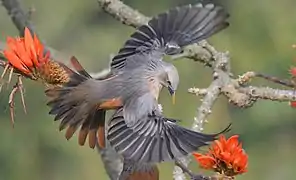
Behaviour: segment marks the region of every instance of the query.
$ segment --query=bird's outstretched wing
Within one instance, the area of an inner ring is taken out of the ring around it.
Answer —
[[[122,115],[122,109],[118,109],[109,122],[107,139],[108,139],[112,147],[126,159],[130,159],[137,162],[146,163],[158,163],[158,162],[175,160],[176,158],[185,156],[203,146],[215,140],[218,135],[230,130],[230,126],[221,132],[216,134],[206,134],[193,131],[182,127],[174,123],[176,120],[167,118],[160,116],[148,116],[144,119],[137,122],[133,127],[128,127]]]
[[[147,25],[144,25],[138,28],[136,32],[131,35],[130,39],[126,41],[123,47],[119,51],[117,55],[111,60],[111,70],[116,71],[121,70],[130,61],[131,57],[137,54],[149,54],[157,57],[161,59],[164,54],[171,55],[182,52],[182,48],[185,46],[199,41],[205,39],[229,26],[229,23],[226,21],[229,15],[223,8],[210,4],[204,5],[198,4],[196,5],[188,5],[172,9],[153,18],[149,21]],[[146,60],[142,58],[137,61]]]

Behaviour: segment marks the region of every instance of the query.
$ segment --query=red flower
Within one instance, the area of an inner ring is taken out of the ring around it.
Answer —
[[[291,77],[296,77],[296,67],[291,67],[289,72],[291,72],[289,73],[293,76]]]
[[[289,104],[292,108],[296,108],[296,101],[293,101],[289,102]]]
[[[25,37],[16,37],[18,38],[7,37],[7,49],[4,50],[3,53],[6,58],[11,66],[19,71],[25,75],[29,76],[30,77],[34,77],[34,70],[36,69],[49,60],[49,52],[45,54],[44,53],[44,46],[37,37],[35,33],[32,38],[32,36],[29,29],[25,27],[24,36]]]
[[[247,172],[248,157],[247,155],[242,148],[242,144],[238,142],[238,135],[235,135],[231,137],[227,140],[226,139],[222,134],[219,139],[220,140],[216,140],[209,150],[209,152],[208,153],[204,155],[199,153],[193,153],[194,156],[202,168],[207,169],[211,169],[224,175],[229,176],[233,176]]]
[[[22,104],[26,113],[25,101],[24,101],[22,77],[23,76],[33,80],[39,80],[47,86],[51,85],[56,86],[60,86],[64,84],[69,82],[70,76],[72,72],[68,67],[61,63],[49,58],[49,52],[44,53],[44,46],[34,33],[33,36],[29,29],[25,27],[24,32],[24,37],[18,37],[14,38],[10,37],[7,37],[7,48],[2,52],[8,62],[5,63],[5,67],[0,79],[1,80],[9,71],[9,79],[7,82],[7,86],[10,83],[13,71],[22,76],[19,76],[18,77],[17,82],[12,91],[9,97],[9,103],[11,115],[11,120],[14,124],[14,109],[13,105],[16,92],[19,91],[21,95]],[[77,64],[81,65],[77,62],[73,69],[81,68]],[[0,92],[3,85],[3,83],[0,83]]]

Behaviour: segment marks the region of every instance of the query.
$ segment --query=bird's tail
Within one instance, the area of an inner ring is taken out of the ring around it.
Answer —
[[[51,109],[49,114],[55,115],[55,121],[60,120],[60,131],[67,128],[65,135],[66,139],[70,139],[76,131],[79,126],[81,126],[79,133],[78,141],[80,145],[84,145],[88,135],[89,146],[94,149],[97,139],[99,144],[102,148],[105,144],[105,130],[104,126],[105,118],[105,110],[97,109],[97,108],[90,98],[86,98],[87,91],[89,93],[89,89],[94,88],[95,84],[94,80],[86,71],[80,64],[76,58],[72,56],[71,62],[76,72],[64,65],[64,69],[71,75],[67,83],[61,86],[48,88],[45,92],[50,99],[47,104]]]
[[[123,169],[119,176],[119,180],[159,180],[159,172],[158,168],[156,164],[148,164],[140,163],[124,159]]]
[[[146,163],[156,163],[164,161],[171,161],[176,159],[176,158],[185,156],[197,150],[202,146],[207,145],[212,141],[216,140],[217,136],[230,130],[230,124],[226,129],[219,133],[215,134],[206,134],[193,131],[182,127],[174,123],[175,120],[162,117],[149,116],[146,121],[141,121],[142,123],[134,127],[128,127],[122,115],[122,111],[120,108],[113,116],[109,122],[108,129],[107,138],[113,148],[126,159],[130,159],[137,162]]]

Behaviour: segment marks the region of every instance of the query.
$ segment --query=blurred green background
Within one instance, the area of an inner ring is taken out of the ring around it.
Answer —
[[[53,117],[49,116],[42,85],[27,80],[25,82],[26,92],[25,96],[29,113],[24,116],[18,96],[16,106],[16,124],[14,129],[11,128],[8,105],[8,90],[2,92],[0,98],[0,138],[0,180],[63,180],[67,179],[76,180],[86,179],[91,180],[103,180],[108,179],[97,152],[88,148],[78,146],[76,136],[70,141],[66,141],[63,133],[58,132],[58,122],[53,122]],[[289,78],[288,69],[295,63],[296,51],[291,48],[292,43],[296,43],[296,0],[272,0],[251,0],[245,1],[229,0],[220,2],[231,12],[231,27],[209,40],[220,51],[230,50],[232,70],[235,75],[251,70],[263,72],[285,78]],[[225,98],[221,97],[215,105],[213,111],[205,128],[205,132],[217,132],[223,129],[230,122],[234,123],[232,133],[239,134],[245,149],[249,155],[249,172],[236,178],[240,180],[254,179],[267,180],[276,180],[280,179],[291,180],[295,179],[296,155],[296,143],[295,139],[296,131],[296,110],[289,107],[287,103],[281,103],[269,101],[261,101],[248,109],[239,109],[229,104]],[[110,54],[115,54],[134,29],[130,27],[123,25],[102,11],[95,0],[90,1],[72,0],[53,0],[49,1],[31,0],[23,0],[22,5],[27,9],[33,6],[36,10],[32,17],[36,29],[43,40],[51,47],[68,54],[77,56],[88,71],[94,72],[102,70],[107,67]],[[198,63],[186,59],[172,62],[178,67],[181,79],[179,90],[177,94],[177,104],[173,106],[167,93],[163,93],[161,98],[166,116],[182,119],[183,126],[190,126],[200,103],[199,99],[192,95],[187,93],[187,89],[194,86],[203,88],[209,86],[211,79],[211,70]],[[124,0],[127,4],[150,16],[174,6],[197,2],[192,0]],[[18,34],[5,9],[0,7],[0,38],[3,42],[7,35],[14,36]],[[161,164],[161,179],[172,179],[172,163]],[[253,84],[262,85],[277,86],[263,81],[254,80]],[[198,167],[195,162],[191,162],[191,168],[198,173]]]

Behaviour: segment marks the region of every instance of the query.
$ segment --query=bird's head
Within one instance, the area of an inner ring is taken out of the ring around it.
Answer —
[[[164,73],[161,80],[161,84],[168,89],[169,92],[172,97],[173,105],[175,102],[175,95],[179,82],[179,77],[178,72],[175,66],[171,64],[167,63],[166,64],[164,67]]]

